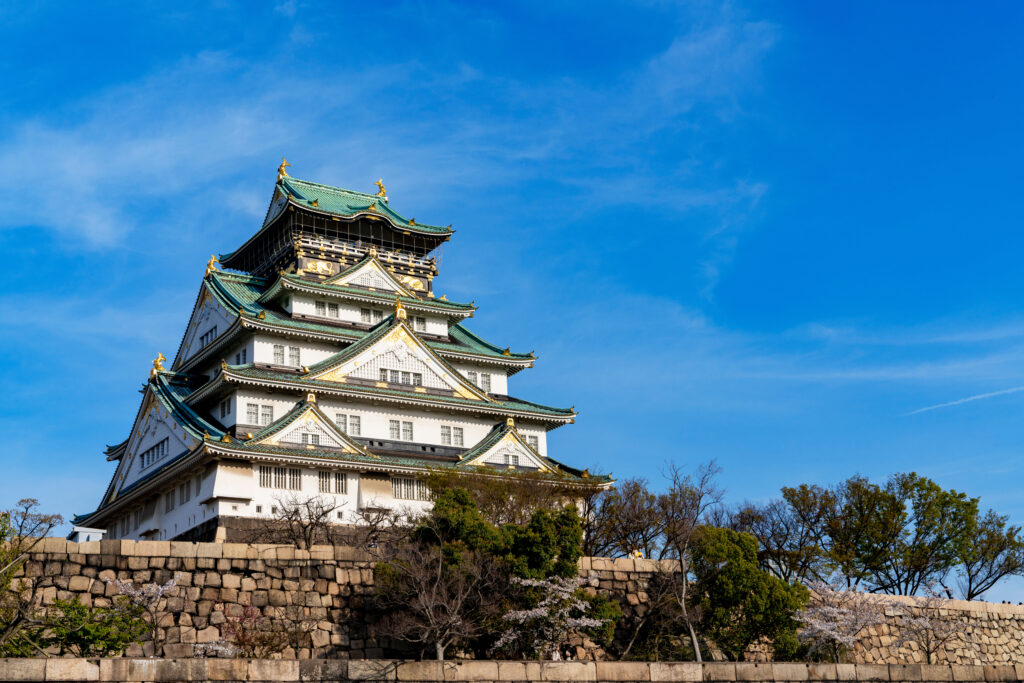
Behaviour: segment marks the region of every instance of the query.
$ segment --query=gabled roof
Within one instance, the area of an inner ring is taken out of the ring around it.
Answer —
[[[496,424],[492,429],[483,439],[460,456],[459,466],[463,467],[484,465],[486,457],[502,445],[508,445],[522,452],[526,457],[535,462],[538,468],[549,473],[555,473],[559,471],[559,465],[541,455],[531,447],[515,428],[513,419],[509,418],[503,423]]]
[[[357,358],[366,352],[375,353],[374,347],[381,345],[398,346],[416,355],[422,355],[421,361],[425,361],[429,369],[434,370],[444,383],[451,387],[455,395],[465,399],[486,402],[494,402],[490,396],[466,380],[461,374],[417,336],[404,320],[404,312],[391,316],[374,327],[364,338],[333,356],[309,368],[302,376],[308,380],[331,382],[345,382],[346,373],[341,371],[347,366],[358,364]]]
[[[265,306],[260,302],[269,281],[265,278],[239,273],[214,270],[204,277],[202,292],[208,292],[229,312],[242,312],[249,327],[261,327],[306,334],[340,343],[351,343],[364,337],[368,331],[296,319]],[[472,359],[477,358],[499,363],[508,363],[513,372],[528,366],[537,359],[530,353],[511,352],[485,341],[460,324],[449,325],[449,342],[431,340],[424,342],[433,350],[448,357]],[[450,302],[415,298],[407,301],[413,310],[430,305],[444,305]],[[393,305],[395,297],[381,297],[381,304]],[[175,369],[181,366],[179,359],[175,358]],[[289,277],[289,281],[296,282],[301,280]],[[218,339],[227,339],[223,332]],[[400,298],[404,305],[407,300]],[[454,304],[461,307],[466,304]]]
[[[371,455],[361,444],[355,441],[342,431],[320,410],[315,401],[315,395],[309,394],[285,415],[245,440],[246,446],[280,446],[282,442],[281,436],[287,434],[294,423],[309,423],[325,433],[338,444],[337,448],[341,453]],[[283,447],[288,447],[287,441]],[[312,450],[313,446],[306,450]]]
[[[352,266],[325,280],[323,284],[333,284],[341,286],[348,285],[354,280],[363,275],[370,275],[380,279],[385,286],[393,292],[405,297],[413,297],[412,292],[402,283],[397,280],[378,259],[375,248],[371,248],[367,256]]]
[[[450,226],[446,227],[421,224],[412,219],[407,219],[392,208],[386,198],[376,195],[348,190],[285,176],[278,181],[275,190],[288,197],[290,202],[305,209],[338,216],[353,217],[361,214],[385,219],[397,228],[404,231],[435,235],[451,235],[454,231]]]

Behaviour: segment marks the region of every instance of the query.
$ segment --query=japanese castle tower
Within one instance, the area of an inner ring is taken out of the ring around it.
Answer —
[[[430,505],[428,492],[416,476],[433,467],[480,472],[537,471],[574,480],[588,475],[549,458],[546,432],[574,421],[575,410],[549,407],[509,396],[510,377],[534,364],[535,356],[483,341],[463,325],[477,308],[434,295],[438,249],[455,231],[403,217],[390,205],[381,180],[376,195],[350,191],[289,177],[283,162],[262,228],[233,252],[209,261],[179,349],[169,366],[162,354],[155,360],[128,438],[105,452],[118,466],[97,510],[74,520],[77,525],[106,530],[106,538],[204,540],[228,540],[252,518],[273,518],[282,499],[331,496],[339,523],[356,523],[360,510],[385,508],[421,511]]]

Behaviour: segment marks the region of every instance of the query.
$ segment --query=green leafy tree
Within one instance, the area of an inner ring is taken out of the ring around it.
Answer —
[[[971,529],[966,543],[962,544],[960,549],[957,586],[964,600],[975,600],[1005,577],[1024,574],[1024,540],[1020,538],[1021,527],[1008,525],[1008,517],[999,515],[990,509]]]
[[[129,645],[139,641],[149,630],[149,625],[142,619],[143,609],[122,597],[118,599],[113,607],[95,607],[84,605],[76,599],[56,600],[50,607],[41,627],[44,635],[39,639],[46,647],[56,647],[61,655],[69,653],[79,657],[101,657],[122,655]]]
[[[714,527],[701,527],[692,540],[691,569],[695,578],[692,600],[695,608],[700,609],[702,634],[732,660],[740,660],[751,645],[763,639],[772,642],[776,658],[785,659],[792,656],[798,647],[797,632],[799,624],[794,617],[808,599],[807,589],[800,585],[791,585],[761,570],[757,557],[758,543],[752,535]]]

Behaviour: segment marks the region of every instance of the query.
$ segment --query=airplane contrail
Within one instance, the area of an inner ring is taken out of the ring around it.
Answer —
[[[930,411],[942,408],[954,406],[983,399],[1024,391],[1024,386],[1020,386],[1011,388],[982,394],[975,395],[960,399],[921,408],[904,414],[904,416],[908,416]]]

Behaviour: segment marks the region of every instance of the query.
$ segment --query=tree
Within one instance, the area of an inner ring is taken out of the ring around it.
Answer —
[[[81,658],[116,656],[122,655],[129,645],[136,642],[151,629],[141,617],[143,610],[122,597],[118,599],[112,607],[95,607],[84,605],[76,599],[56,600],[49,608],[41,626],[43,635],[40,640],[47,648],[57,648],[60,655],[68,653]]]
[[[803,625],[798,634],[801,641],[807,644],[810,654],[823,651],[828,653],[834,662],[839,663],[846,652],[851,651],[864,636],[866,629],[884,622],[886,608],[890,603],[870,594],[846,590],[824,582],[811,583],[811,600],[796,617]]]
[[[773,500],[764,505],[746,504],[732,514],[727,527],[752,534],[758,540],[760,548],[758,555],[761,568],[789,583],[813,581],[822,581],[829,573],[826,556],[819,542],[817,532],[796,509],[783,500]]]
[[[657,557],[663,552],[663,524],[659,513],[658,496],[649,490],[647,481],[643,479],[627,479],[619,482],[614,488],[604,491],[598,496],[588,534],[585,537],[586,551],[591,555],[612,557],[619,556],[629,556],[638,551],[645,557]]]
[[[117,579],[107,579],[108,585],[113,585],[124,598],[132,605],[138,608],[148,619],[150,634],[154,657],[160,653],[162,642],[160,638],[160,614],[166,603],[163,597],[176,588],[176,582],[172,579],[161,585],[154,583],[135,585],[132,581]]]
[[[926,663],[930,664],[934,663],[935,655],[944,650],[949,643],[953,641],[966,631],[967,625],[960,619],[943,617],[942,611],[948,608],[948,601],[935,594],[932,586],[927,586],[927,595],[910,598],[911,606],[899,606],[898,637],[894,643],[894,647],[900,647],[909,642],[915,642],[926,655]]]
[[[739,660],[753,643],[762,640],[770,641],[778,658],[782,659],[795,653],[797,642],[797,623],[794,616],[807,600],[807,589],[800,585],[789,585],[758,567],[756,539],[749,534],[704,526],[692,538],[692,570],[695,577],[693,604],[702,611],[701,628],[706,637],[732,660]]]
[[[41,622],[37,615],[37,582],[19,575],[32,549],[57,526],[63,522],[61,515],[50,515],[38,513],[38,500],[27,498],[19,501],[15,507],[0,513],[0,656],[24,656],[34,652],[41,652],[42,648],[38,640]]]
[[[271,516],[258,519],[257,525],[249,535],[248,541],[252,543],[286,543],[301,549],[308,549],[314,545],[330,545],[344,541],[345,530],[336,522],[336,511],[340,506],[333,497],[319,496],[304,496],[293,494],[285,497],[276,497]]]
[[[541,596],[529,609],[511,609],[502,616],[502,621],[507,625],[495,645],[495,649],[519,646],[519,650],[529,654],[538,653],[546,659],[560,659],[562,649],[573,631],[602,628],[606,620],[591,617],[593,605],[581,597],[581,589],[587,581],[579,576],[570,578],[556,577],[541,580],[520,578],[513,576],[510,583],[514,586],[536,589]]]
[[[713,461],[698,468],[695,476],[689,475],[675,465],[669,465],[667,474],[670,484],[668,491],[658,497],[658,512],[664,540],[663,558],[677,561],[677,566],[671,569],[662,564],[660,571],[662,584],[675,601],[678,612],[688,632],[695,657],[698,662],[703,661],[695,625],[701,614],[692,610],[689,595],[691,554],[695,535],[709,511],[720,504],[723,493],[715,483],[715,478],[720,471]]]
[[[1005,577],[1024,574],[1024,540],[1020,538],[1021,526],[1008,526],[1008,517],[998,515],[990,509],[970,531],[969,538],[960,548],[957,586],[964,600],[974,600],[990,589]]]
[[[390,612],[378,626],[379,631],[405,641],[432,647],[438,660],[444,660],[446,649],[458,643],[464,643],[482,635],[490,618],[498,615],[497,596],[501,594],[502,583],[498,565],[482,552],[456,542],[450,546],[444,529],[429,519],[422,523],[422,532],[417,540],[389,548],[375,568],[377,594],[382,606]],[[439,542],[429,542],[430,534]]]
[[[288,646],[288,632],[282,628],[276,627],[255,606],[245,605],[238,616],[228,617],[221,629],[225,638],[236,654],[244,658],[255,659],[264,659],[281,652]]]
[[[433,469],[420,478],[437,497],[450,489],[461,489],[467,493],[483,518],[496,527],[507,524],[526,525],[536,510],[558,511],[568,504],[574,505],[582,518],[586,519],[595,500],[607,486],[599,481],[591,481],[540,472],[510,472],[498,474],[458,471],[450,469]]]

